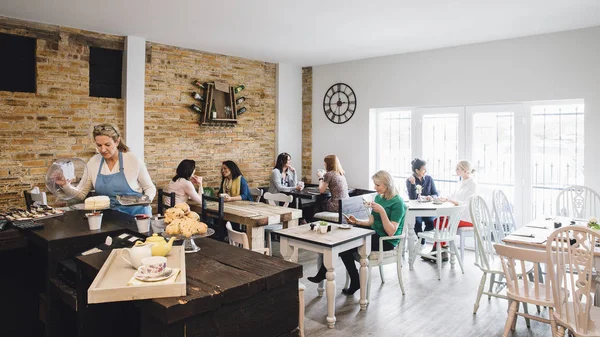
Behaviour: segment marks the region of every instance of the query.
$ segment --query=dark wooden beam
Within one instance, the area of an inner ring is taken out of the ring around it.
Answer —
[[[10,33],[12,34],[30,37],[48,41],[50,42],[57,43],[61,40],[58,26],[42,24],[21,20],[4,17],[0,16],[0,32]]]

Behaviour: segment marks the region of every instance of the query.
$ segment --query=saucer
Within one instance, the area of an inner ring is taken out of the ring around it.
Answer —
[[[433,204],[436,205],[441,205],[445,203],[443,202],[435,202],[434,200]]]
[[[140,281],[153,282],[164,280],[168,278],[172,275],[173,271],[172,269],[167,267],[163,273],[162,275],[154,277],[148,276],[142,274],[137,271],[135,272],[134,277]]]
[[[344,229],[350,229],[354,226],[347,224],[341,224],[337,226],[339,227],[337,228]]]

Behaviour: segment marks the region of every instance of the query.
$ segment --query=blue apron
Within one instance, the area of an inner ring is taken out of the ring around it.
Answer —
[[[139,214],[146,214],[151,215],[151,207],[142,205],[132,206],[122,206],[116,199],[116,195],[125,195],[142,196],[142,193],[132,190],[127,181],[124,172],[122,152],[119,150],[119,172],[114,174],[106,175],[101,174],[101,170],[104,162],[105,162],[104,158],[102,157],[97,175],[95,187],[96,194],[101,195],[109,196],[111,209],[132,215]]]

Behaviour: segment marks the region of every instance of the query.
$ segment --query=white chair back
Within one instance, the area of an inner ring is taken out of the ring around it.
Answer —
[[[289,203],[293,201],[293,196],[291,195],[287,195],[282,193],[278,193],[274,194],[269,192],[265,192],[267,193],[264,193],[264,199],[271,205],[279,205],[279,201],[283,203],[282,207],[288,207]]]
[[[502,237],[498,238],[501,240],[507,235],[513,232],[516,228],[516,224],[514,218],[513,209],[506,196],[502,190],[497,189],[492,192],[492,201],[494,216],[495,221],[496,219],[497,233]]]
[[[593,190],[584,186],[574,185],[566,187],[558,194],[556,202],[556,215],[574,218],[585,219],[597,216],[600,209],[600,195]]]
[[[476,254],[475,265],[481,269],[486,271],[491,269],[491,266],[497,258],[493,244],[496,243],[501,243],[501,238],[502,234],[498,233],[495,226],[488,207],[483,198],[479,195],[475,195],[470,200],[470,213],[474,228],[474,232],[476,243]]]
[[[600,242],[600,233],[583,226],[567,226],[554,231],[549,237],[546,244],[546,250],[548,266],[548,275],[553,290],[555,310],[558,324],[574,332],[574,336],[587,335],[589,331],[596,331],[594,319],[599,324],[600,317],[590,317],[591,313],[595,313],[593,295],[595,288],[594,278],[595,258],[594,249]]]
[[[260,202],[261,199],[263,195],[263,190],[258,188],[250,188],[250,193],[253,197],[255,202]]]
[[[244,233],[233,230],[231,223],[228,221],[226,224],[226,229],[227,227],[229,241],[230,245],[231,245],[246,249],[249,249],[249,243],[248,238],[246,233]]]
[[[454,240],[460,221],[460,215],[465,209],[467,205],[459,205],[459,206],[444,208],[438,208],[436,211],[437,217],[434,221],[434,238],[440,240],[447,239]]]

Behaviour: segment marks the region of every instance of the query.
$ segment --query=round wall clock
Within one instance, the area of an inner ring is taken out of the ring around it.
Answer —
[[[336,83],[329,88],[325,94],[323,101],[323,107],[325,114],[330,121],[337,124],[343,124],[351,119],[356,109],[356,96],[351,87],[343,83]]]

